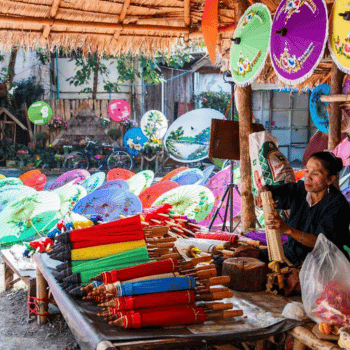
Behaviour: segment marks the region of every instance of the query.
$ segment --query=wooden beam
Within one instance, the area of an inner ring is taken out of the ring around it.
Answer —
[[[184,0],[184,20],[185,26],[189,27],[191,23],[190,13],[190,9],[191,3],[190,5],[190,0]]]
[[[50,18],[55,18],[56,15],[58,11],[59,5],[61,0],[54,0],[52,6],[50,10]]]
[[[13,114],[7,109],[3,107],[0,107],[0,114],[3,113],[4,113],[8,116],[17,124],[24,130],[28,130],[27,129]]]
[[[130,0],[124,0],[123,7],[121,13],[119,17],[119,22],[122,23],[123,23],[124,20],[126,16],[127,12],[128,9],[130,4]]]
[[[333,94],[331,95],[322,95],[320,96],[320,100],[323,102],[346,102],[350,101],[350,95],[346,94]]]

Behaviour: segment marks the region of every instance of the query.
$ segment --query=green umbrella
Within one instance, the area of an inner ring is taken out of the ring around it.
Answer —
[[[0,189],[9,185],[23,185],[22,181],[18,178],[14,177],[6,177],[8,178],[0,179]]]
[[[131,192],[138,196],[141,192],[152,184],[154,177],[154,172],[150,170],[146,170],[138,173],[127,180],[125,181],[129,184],[130,188],[130,192]]]
[[[54,220],[54,216],[51,212],[57,212],[60,207],[60,200],[58,195],[55,192],[41,191],[29,196],[21,199],[7,206],[0,214],[0,225],[1,229],[0,236],[0,243],[3,242],[19,241],[30,238],[35,234],[40,235],[40,228],[43,222],[44,228],[48,223],[42,218],[46,217],[44,213],[50,211],[49,219]],[[41,220],[36,220],[38,218]]]
[[[236,84],[242,86],[248,85],[252,83],[260,73],[263,68],[269,49],[272,22],[270,12],[266,6],[260,3],[256,3],[248,8],[240,19],[235,31],[230,54],[230,67],[233,79]]]
[[[31,122],[37,125],[43,125],[48,123],[51,119],[53,115],[53,112],[50,106],[50,105],[43,101],[39,101],[32,103],[28,110],[28,116]]]
[[[25,197],[29,196],[37,192],[36,191],[36,190],[30,187],[23,185],[7,185],[9,186],[4,186],[0,188],[0,212],[5,209],[5,207],[13,202]]]
[[[201,198],[197,208],[195,210],[195,215],[194,219],[198,222],[199,222],[205,218],[210,212],[214,205],[215,199],[215,198],[211,190],[201,185],[202,189],[200,192],[200,198]]]

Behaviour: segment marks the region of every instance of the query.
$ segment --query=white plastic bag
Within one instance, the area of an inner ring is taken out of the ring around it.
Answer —
[[[302,266],[300,273],[300,279],[302,299],[305,310],[308,316],[316,322],[324,322],[341,326],[344,325],[350,325],[350,263],[338,247],[330,241],[321,233],[318,237],[313,251],[308,254]]]

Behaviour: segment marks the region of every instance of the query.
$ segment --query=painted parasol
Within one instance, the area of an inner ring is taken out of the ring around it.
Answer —
[[[56,179],[50,187],[50,190],[52,190],[59,187],[64,185],[74,180],[74,184],[79,184],[89,177],[90,175],[89,171],[88,171],[84,169],[74,169],[63,174]]]
[[[5,179],[7,177],[1,174],[0,175],[0,179]]]
[[[346,198],[347,200],[350,204],[350,186],[348,186],[348,187],[343,190],[342,189],[342,193]]]
[[[48,123],[51,119],[53,115],[53,112],[50,106],[50,105],[43,101],[37,101],[30,105],[28,109],[28,116],[30,120],[30,121],[36,125],[43,125]]]
[[[206,218],[214,206],[215,198],[211,190],[206,187],[202,186],[201,186],[200,197],[201,198],[199,204],[195,210],[195,215],[194,219],[198,222]]]
[[[103,172],[99,172],[95,173],[83,181],[80,185],[86,189],[87,193],[90,193],[99,188],[104,183],[106,176],[107,175]]]
[[[107,182],[109,182],[115,180],[127,180],[136,174],[126,169],[120,168],[114,168],[107,172]]]
[[[129,185],[130,187],[130,191],[138,196],[144,189],[148,188],[152,184],[154,177],[154,172],[150,170],[145,170],[138,173],[126,181]]]
[[[155,138],[157,139],[161,139],[165,134],[167,130],[168,126],[168,121],[163,113],[157,110],[151,110],[147,112],[146,112],[141,119],[140,125],[141,129],[145,136],[149,139]]]
[[[139,198],[141,201],[143,208],[149,208],[159,196],[169,191],[170,190],[179,186],[180,185],[173,181],[166,180],[166,181],[159,182],[145,189],[145,190],[140,193]]]
[[[328,102],[322,102],[320,98],[323,95],[329,95],[331,90],[329,84],[322,84],[315,87],[312,91],[310,96],[309,107],[311,117],[314,123],[318,130],[324,133],[328,133],[329,127],[329,117],[327,109],[328,106]]]
[[[42,174],[40,170],[36,169],[32,170],[31,170],[24,173],[18,177],[22,182],[25,185],[31,187],[33,186],[30,186],[35,184],[35,180],[38,175]]]
[[[200,184],[204,186],[205,184],[208,180],[215,168],[215,165],[211,165],[207,167],[203,170],[203,179]]]
[[[184,185],[199,184],[203,179],[204,178],[203,173],[200,169],[194,168],[190,168],[192,169],[187,169],[171,178],[171,181],[175,181],[176,182],[180,185]]]
[[[114,180],[109,182],[108,182],[99,187],[98,190],[102,190],[109,189],[113,190],[115,188],[119,188],[123,191],[130,191],[130,189],[129,185],[126,181],[122,180]]]
[[[128,102],[122,99],[117,99],[112,101],[111,101],[108,108],[108,113],[109,117],[115,121],[119,122],[120,121],[125,120],[130,117],[131,111],[131,110],[130,106]]]
[[[182,167],[179,167],[175,169],[174,169],[165,175],[160,181],[164,181],[169,180],[176,175],[181,172],[190,168],[186,166]]]
[[[5,209],[8,205],[24,197],[27,197],[32,195],[37,192],[33,188],[23,185],[18,186],[14,185],[10,185],[8,186],[2,187],[0,193],[0,212]]]
[[[342,159],[344,167],[345,166],[349,166],[350,164],[350,142],[348,138],[347,137],[342,140],[333,151],[333,154],[338,157]]]
[[[214,196],[214,205],[211,211],[204,220],[201,221],[200,224],[208,227],[215,212],[218,207],[227,187],[230,182],[230,167],[227,167],[216,174],[206,183],[206,187],[210,189]],[[235,216],[242,210],[241,198],[238,192],[234,188],[233,193],[233,211],[232,215]],[[224,217],[227,204],[227,198],[221,207],[221,208],[213,224],[215,225],[222,224]],[[239,169],[238,167],[234,169],[234,182],[236,183],[240,182],[240,176]]]
[[[269,48],[272,21],[270,12],[266,6],[260,3],[258,3],[249,7],[242,16],[236,28],[230,53],[230,67],[233,79],[236,84],[240,86],[244,86],[252,83],[260,73],[264,66],[268,54]]]
[[[296,85],[301,83],[309,77],[310,77],[323,56],[328,34],[328,29],[327,8],[324,0],[282,0],[275,14],[272,26],[270,46],[270,55],[273,67],[279,79],[283,82],[290,85]]]
[[[82,199],[74,206],[73,211],[76,213],[86,216],[97,215],[101,215],[103,221],[113,221],[119,219],[120,214],[127,216],[134,215],[142,211],[142,206],[138,197],[134,193],[116,190],[106,190],[98,190],[91,193]]]
[[[38,191],[42,191],[44,188],[46,184],[47,180],[47,178],[45,174],[40,174],[36,179],[36,181],[34,185],[34,188]]]
[[[169,128],[164,138],[164,144],[171,158],[177,161],[185,163],[199,161],[208,157],[210,132],[212,119],[224,119],[224,115],[221,113],[215,110],[207,108],[201,108],[186,113],[174,121]]]
[[[195,218],[197,212],[201,211],[201,208],[206,205],[203,200],[203,196],[202,192],[205,187],[198,185],[184,185],[173,189],[167,192],[162,195],[153,203],[152,207],[167,203],[172,205],[171,213],[179,215],[186,215],[188,218],[193,219]]]
[[[0,179],[0,189],[5,186],[12,185],[23,185],[22,181],[18,178],[12,177],[6,177],[8,178]]]
[[[124,134],[123,141],[123,146],[127,149],[128,153],[129,153],[135,156],[139,156],[144,146],[145,142],[147,142],[148,138],[144,135],[141,129],[142,128],[140,128],[135,127],[130,129]]]
[[[55,216],[60,207],[60,200],[58,195],[54,192],[43,191],[37,192],[30,196],[23,198],[8,205],[0,214],[0,224],[2,228],[0,236],[0,242],[11,242],[20,241],[31,238],[35,234],[38,229],[36,226],[32,229],[34,225],[33,219],[42,213],[44,218],[45,216],[43,213],[48,211],[48,207],[53,212],[55,212]]]

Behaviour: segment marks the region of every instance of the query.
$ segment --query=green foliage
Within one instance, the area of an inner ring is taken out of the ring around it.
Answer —
[[[6,141],[6,139],[5,139],[1,141],[0,146],[1,144],[0,151],[0,161],[9,160],[15,159],[16,155],[16,151],[15,147]]]
[[[44,92],[42,85],[36,83],[34,77],[31,77],[27,79],[23,79],[18,82],[14,82],[13,85],[15,88],[13,94],[14,100],[19,108],[25,101],[28,107],[33,103],[41,99]]]
[[[37,132],[35,135],[36,140],[38,147],[42,147],[41,148],[45,147],[45,144],[48,139],[49,139],[49,135],[47,133],[43,132]]]
[[[45,65],[49,63],[50,59],[50,54],[49,52],[45,52],[42,48],[38,48],[36,51],[36,54],[38,58],[41,63],[41,64]]]
[[[112,140],[116,141],[121,137],[122,133],[120,129],[118,129],[112,128],[114,129],[110,129],[107,134]]]

